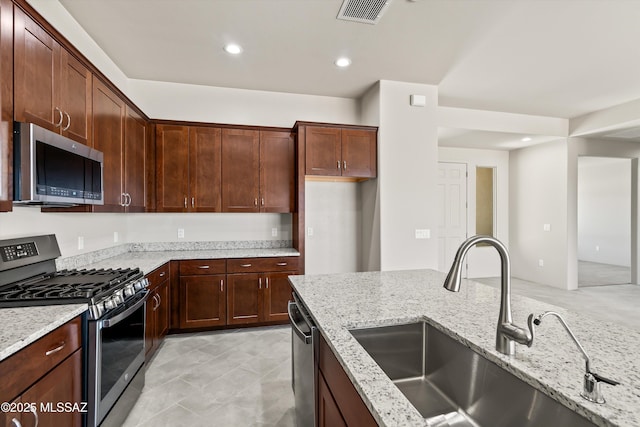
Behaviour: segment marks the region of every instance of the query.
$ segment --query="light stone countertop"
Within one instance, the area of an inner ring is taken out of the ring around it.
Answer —
[[[192,242],[187,244],[163,243],[125,245],[88,253],[78,257],[64,258],[57,260],[57,269],[92,268],[139,268],[145,275],[171,260],[264,257],[299,256],[299,251],[289,247],[242,247],[261,244],[254,242]],[[87,304],[71,304],[67,305],[56,305],[13,308],[0,308],[0,361],[8,357],[87,310]],[[177,245],[183,250],[169,250]]]
[[[620,382],[618,386],[601,385],[607,403],[602,405],[589,402],[580,397],[585,361],[557,319],[547,318],[536,330],[536,336],[532,347],[517,345],[517,356],[507,356],[495,351],[495,339],[500,301],[500,290],[469,280],[463,281],[460,292],[453,293],[443,289],[445,274],[430,270],[378,272],[319,275],[291,276],[290,280],[330,346],[378,423],[383,426],[427,426],[426,421],[353,337],[348,329],[406,323],[424,320],[549,396],[601,426],[640,426],[640,332],[590,318],[552,305],[512,294],[512,308],[514,323],[524,327],[529,313],[539,314],[550,309],[563,316],[590,356],[592,371]]]
[[[172,260],[207,259],[241,258],[258,257],[266,257],[299,256],[299,252],[292,248],[248,248],[244,249],[224,249],[202,250],[177,250],[130,252],[106,259],[79,266],[78,268],[139,268],[145,275],[166,263]]]
[[[70,304],[66,305],[58,305],[10,308],[0,308],[0,362],[52,331],[83,313],[87,310],[87,304]]]

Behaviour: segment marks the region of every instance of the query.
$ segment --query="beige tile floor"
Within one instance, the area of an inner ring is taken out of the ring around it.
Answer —
[[[293,394],[291,388],[291,331],[288,325],[274,327],[241,329],[168,336],[156,355],[147,368],[145,388],[125,423],[124,427],[179,427],[184,426],[231,427],[250,426],[293,427],[295,423]]]
[[[250,427],[254,426],[295,427],[294,401],[290,383],[291,373],[291,331],[287,325],[276,327],[240,329],[168,336],[156,355],[147,368],[146,385],[139,400],[126,421],[125,427],[206,427]],[[576,291],[566,291],[513,278],[513,293],[526,296],[640,330],[640,286],[632,285],[601,286],[582,288]],[[500,278],[478,279],[492,286],[499,286]]]

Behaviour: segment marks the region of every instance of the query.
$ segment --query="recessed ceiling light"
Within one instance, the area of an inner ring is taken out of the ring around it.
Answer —
[[[532,138],[530,137],[525,137],[520,140],[523,142],[528,142],[532,140]]]
[[[335,63],[338,67],[344,68],[349,66],[351,65],[351,61],[349,58],[345,57],[341,57],[336,60]]]
[[[230,54],[237,55],[241,53],[242,51],[242,47],[236,44],[226,44],[224,48],[225,51]]]

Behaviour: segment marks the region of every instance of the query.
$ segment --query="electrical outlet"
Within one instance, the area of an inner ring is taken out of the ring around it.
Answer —
[[[596,245],[595,250],[597,252],[601,251],[600,250],[600,246],[598,245]]]
[[[308,227],[307,229],[307,233],[308,237],[312,237],[314,234],[314,229],[312,227]]]
[[[272,227],[271,233],[272,237],[274,237],[278,236],[278,228],[274,227],[273,229]]]
[[[549,224],[545,224],[543,225],[543,229],[546,233],[547,232],[551,231],[551,225]]]
[[[113,236],[113,242],[116,243],[119,241],[119,235],[117,231],[114,231]]]
[[[539,259],[538,261],[538,265],[539,267],[543,267],[544,265],[544,261],[543,259]]]
[[[83,236],[79,236],[78,239],[78,250],[80,250],[84,249],[84,238]]]
[[[430,233],[430,229],[416,229],[415,232],[415,238],[418,239],[428,239],[431,237]]]
[[[183,228],[179,228],[178,230],[177,228],[177,236],[179,239],[183,239],[185,237],[185,233]]]

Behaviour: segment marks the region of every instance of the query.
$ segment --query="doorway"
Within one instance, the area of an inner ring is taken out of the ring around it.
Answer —
[[[582,287],[627,284],[631,283],[632,225],[632,159],[603,157],[579,156],[578,161],[578,188],[577,192],[578,230],[578,286]]]

